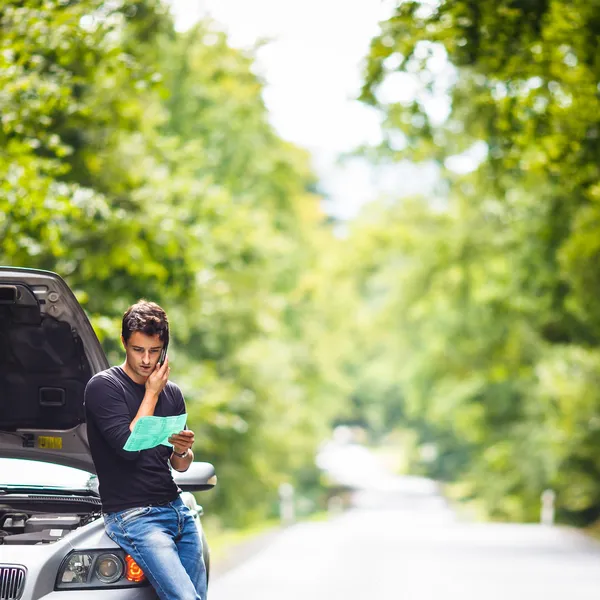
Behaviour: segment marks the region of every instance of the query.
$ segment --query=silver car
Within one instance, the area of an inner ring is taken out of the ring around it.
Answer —
[[[87,440],[83,396],[86,383],[93,374],[108,367],[107,359],[84,312],[65,282],[55,273],[0,266],[0,600],[31,600],[41,598],[52,600],[148,600],[157,598],[140,567],[105,534],[96,478]],[[210,463],[194,462],[186,473],[174,472],[174,477],[182,492],[182,498],[194,513],[204,544],[207,572],[209,567],[209,555],[200,520],[201,510],[190,492],[211,489],[217,483],[214,468]]]

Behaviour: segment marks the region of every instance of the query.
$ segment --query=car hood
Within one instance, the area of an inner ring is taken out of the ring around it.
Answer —
[[[85,385],[92,375],[108,367],[108,362],[90,323],[74,295],[61,277],[52,272],[0,266],[0,457],[25,458],[62,464],[94,472],[87,436],[83,403]]]

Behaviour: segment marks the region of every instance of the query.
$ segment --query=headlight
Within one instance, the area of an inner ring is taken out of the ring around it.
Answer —
[[[136,587],[147,583],[146,577],[130,555],[126,555],[123,550],[107,551],[76,551],[69,554],[62,563],[59,570],[55,587],[57,590],[96,589]]]
[[[98,557],[96,562],[95,571],[96,576],[104,583],[110,584],[118,581],[121,577],[124,570],[122,561],[118,557],[113,554],[109,554]]]

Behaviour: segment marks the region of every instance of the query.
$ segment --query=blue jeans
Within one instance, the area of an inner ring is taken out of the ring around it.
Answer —
[[[202,552],[202,542],[193,516],[189,508],[179,498],[164,505],[133,508],[104,515],[105,527],[108,536],[124,550],[130,554],[145,574],[161,600],[206,600],[207,578]]]

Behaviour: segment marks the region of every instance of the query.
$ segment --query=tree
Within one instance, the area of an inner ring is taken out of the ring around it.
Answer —
[[[598,230],[599,133],[597,129],[600,9],[593,3],[552,1],[486,3],[448,0],[437,3],[409,1],[400,3],[372,43],[366,67],[362,100],[379,108],[384,116],[384,142],[376,153],[384,160],[436,161],[441,170],[440,196],[417,224],[412,219],[414,209],[404,205],[386,211],[379,229],[395,239],[376,271],[402,283],[390,286],[384,322],[395,323],[405,351],[394,354],[401,367],[403,403],[438,432],[454,433],[446,450],[469,457],[450,475],[470,481],[475,494],[484,498],[491,515],[534,520],[541,490],[548,485],[557,488],[564,517],[580,523],[598,517],[600,506],[596,432],[582,425],[596,420],[600,398],[594,390],[598,352]],[[466,174],[451,169],[460,160],[469,160]],[[393,235],[400,223],[410,244]]]
[[[14,0],[0,7],[0,71],[2,124],[0,150],[0,261],[7,264],[51,269],[65,277],[87,311],[113,363],[122,359],[118,341],[120,318],[127,305],[143,296],[165,306],[173,324],[171,352],[174,376],[185,390],[191,427],[197,431],[198,457],[215,462],[221,481],[210,503],[212,511],[233,526],[271,513],[280,482],[306,475],[314,466],[314,453],[338,399],[335,382],[320,359],[325,321],[313,272],[318,268],[319,254],[330,243],[307,154],[277,136],[269,123],[262,97],[262,81],[252,73],[253,56],[229,47],[225,36],[204,22],[183,35],[175,31],[165,3],[155,0],[132,2]],[[314,316],[322,321],[304,326]]]

